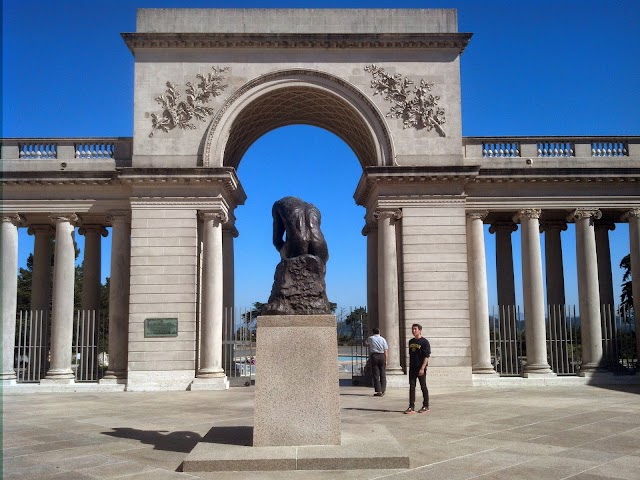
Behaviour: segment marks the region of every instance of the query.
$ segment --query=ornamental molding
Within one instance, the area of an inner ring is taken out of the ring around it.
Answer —
[[[347,34],[343,33],[301,34],[289,33],[285,34],[211,33],[125,33],[121,34],[130,51],[135,55],[136,50],[142,48],[259,48],[282,49],[301,48],[310,49],[379,49],[383,48],[400,49],[408,48],[419,49],[454,49],[461,53],[468,44],[472,34],[466,33],[450,33],[446,34],[428,33],[387,33]]]
[[[400,220],[402,217],[402,209],[375,209],[372,214],[373,219],[376,220],[388,218],[392,220]]]
[[[616,227],[615,222],[611,221],[599,221],[594,224],[596,230],[599,230],[614,231]]]
[[[621,220],[626,221],[628,221],[632,218],[636,218],[640,219],[640,208],[634,208],[622,214]]]
[[[78,233],[81,235],[85,235],[88,233],[99,233],[101,236],[106,237],[108,236],[108,232],[104,226],[102,225],[83,225],[83,226],[79,228]]]
[[[528,208],[526,209],[522,209],[517,212],[513,217],[513,221],[517,223],[521,223],[521,219],[539,219],[543,210],[536,208]]]
[[[568,221],[575,220],[581,220],[588,219],[592,225],[594,219],[599,219],[602,217],[602,213],[600,209],[594,208],[578,208],[570,214],[567,218]]]
[[[52,235],[55,231],[52,225],[48,224],[33,224],[28,226],[27,233],[30,235],[42,235],[40,234],[48,235]]]
[[[561,231],[567,231],[567,223],[564,221],[545,221],[541,222],[539,228],[541,233],[548,231],[554,230]]]
[[[56,224],[64,222],[67,222],[74,226],[81,225],[81,221],[79,217],[74,213],[57,213],[49,216],[49,218],[52,222]]]
[[[373,95],[384,95],[384,100],[394,104],[385,116],[403,120],[403,129],[412,127],[418,130],[425,129],[430,132],[433,128],[443,137],[447,137],[442,127],[446,122],[444,109],[438,106],[439,97],[430,93],[435,82],[428,82],[423,79],[420,80],[420,86],[416,86],[412,93],[409,88],[414,82],[398,74],[392,76],[383,69],[372,63],[363,69],[372,74],[371,88],[375,89]]]
[[[5,223],[12,223],[14,226],[19,227],[24,226],[24,219],[19,214],[3,213],[2,216],[2,222]]]
[[[206,118],[214,113],[214,109],[207,105],[212,97],[218,97],[229,85],[223,84],[224,78],[223,74],[229,71],[229,67],[212,66],[213,71],[205,75],[197,74],[196,78],[200,81],[194,86],[191,82],[187,82],[185,90],[186,102],[178,99],[182,96],[174,82],[166,81],[166,92],[154,98],[163,109],[159,116],[151,112],[152,130],[148,137],[153,137],[156,130],[160,130],[166,133],[175,128],[186,130],[193,130],[198,127],[191,121],[195,119],[205,122]]]
[[[204,221],[212,220],[214,226],[228,222],[229,216],[225,210],[219,210],[217,211],[201,211],[197,214],[199,218]]]
[[[112,211],[109,211],[106,218],[107,222],[113,226],[117,223],[124,223],[131,224],[131,212],[127,210],[116,210]]]
[[[383,137],[380,146],[384,151],[383,155],[388,163],[393,162],[393,149],[390,135],[383,117],[368,97],[349,83],[338,77],[317,70],[301,69],[289,69],[261,75],[249,81],[232,93],[218,110],[214,116],[207,131],[203,157],[203,167],[213,166],[213,157],[216,153],[212,149],[215,134],[218,130],[218,126],[227,112],[237,101],[251,90],[261,85],[272,82],[276,84],[286,81],[297,81],[308,83],[310,87],[326,87],[325,82],[338,85],[359,99],[361,104],[379,125]],[[286,84],[282,83],[282,88],[286,88]],[[227,152],[220,152],[221,156]]]

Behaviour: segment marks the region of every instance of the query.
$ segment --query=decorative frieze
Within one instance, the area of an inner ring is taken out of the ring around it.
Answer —
[[[229,67],[212,66],[213,71],[204,76],[200,74],[195,75],[200,81],[195,87],[191,82],[187,82],[185,92],[187,101],[178,101],[181,95],[175,84],[169,81],[166,84],[167,88],[163,94],[159,95],[155,99],[163,108],[161,116],[151,113],[152,130],[148,137],[153,137],[156,130],[160,130],[166,133],[175,128],[192,130],[197,128],[195,124],[191,122],[194,118],[203,121],[215,111],[212,107],[207,106],[211,97],[219,96],[228,85],[223,84],[224,78],[223,74],[228,71]]]
[[[420,86],[415,86],[413,93],[408,89],[414,82],[398,74],[391,76],[382,68],[372,64],[365,67],[365,70],[374,76],[370,86],[375,90],[374,95],[384,95],[384,99],[394,104],[385,116],[393,118],[401,118],[405,129],[411,127],[419,130],[424,128],[428,131],[434,129],[443,137],[447,136],[441,126],[446,122],[444,109],[438,106],[439,96],[434,96],[430,92],[435,84],[421,79]]]

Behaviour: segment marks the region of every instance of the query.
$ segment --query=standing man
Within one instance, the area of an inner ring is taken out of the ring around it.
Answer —
[[[410,397],[409,408],[403,413],[408,414],[415,414],[415,402],[416,380],[419,380],[423,396],[423,405],[418,413],[424,413],[429,411],[429,396],[426,384],[426,371],[431,351],[429,341],[421,335],[422,326],[418,324],[412,324],[412,331],[413,337],[409,342],[409,369]]]
[[[388,363],[388,344],[384,337],[381,336],[378,328],[373,328],[372,331],[373,335],[368,338],[366,342],[368,344],[370,353],[370,365],[371,363],[375,391],[374,396],[383,396],[386,390],[386,367]]]

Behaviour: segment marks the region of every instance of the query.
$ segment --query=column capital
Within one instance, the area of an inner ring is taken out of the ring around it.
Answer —
[[[78,231],[80,235],[85,235],[92,232],[98,233],[104,237],[108,237],[108,232],[104,226],[102,225],[82,225],[84,226],[80,227]]]
[[[15,214],[7,213],[3,213],[2,216],[2,222],[9,222],[13,224],[15,227],[24,226],[25,222],[23,217],[16,213]]]
[[[595,208],[578,208],[570,214],[567,218],[567,220],[572,221],[584,219],[589,219],[592,224],[593,221],[602,217],[602,213],[599,209]]]
[[[499,231],[505,231],[512,232],[517,231],[517,224],[510,221],[504,222],[495,222],[490,225],[489,232],[492,234],[496,233]]]
[[[484,220],[488,215],[488,210],[470,210],[465,212],[467,218]]]
[[[49,216],[50,220],[55,224],[63,222],[67,222],[73,224],[71,225],[77,226],[81,224],[79,217],[74,213],[57,213]]]
[[[539,219],[542,213],[541,209],[532,208],[522,209],[517,212],[513,217],[513,221],[520,224],[521,219],[525,218],[532,219]]]
[[[218,223],[223,224],[227,222],[229,218],[227,212],[220,210],[215,211],[199,211],[199,218],[205,221],[209,220],[213,220],[213,221]]]
[[[616,227],[615,222],[611,221],[600,221],[595,223],[595,227],[596,229],[609,230],[613,231]]]
[[[45,234],[49,234],[49,235],[53,234],[54,230],[53,226],[50,224],[35,224],[29,225],[27,231],[29,235]]]
[[[403,214],[401,209],[375,209],[372,214],[372,215],[375,220],[379,220],[381,218],[389,218],[397,220],[401,219]]]
[[[226,224],[223,228],[223,234],[228,234],[232,235],[233,238],[238,238],[239,236],[239,232],[235,226],[233,225]]]
[[[567,223],[564,221],[544,221],[540,223],[540,232],[551,231],[555,230],[562,231],[567,231]]]
[[[629,221],[630,218],[640,218],[640,208],[633,208],[623,214],[621,218],[622,221]]]
[[[107,222],[111,224],[119,222],[131,223],[131,212],[127,210],[115,210],[109,211],[106,218]]]
[[[366,237],[370,233],[377,232],[378,228],[377,223],[367,223],[362,229],[361,234]]]

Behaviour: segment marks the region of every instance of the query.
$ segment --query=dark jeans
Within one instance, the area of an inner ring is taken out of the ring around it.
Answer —
[[[385,357],[384,353],[372,353],[370,357],[371,357],[371,363],[374,386],[375,392],[379,392],[384,393],[386,390],[386,380],[385,361]]]
[[[411,370],[409,371],[410,393],[409,405],[411,408],[415,408],[416,382],[416,380],[420,380],[419,381],[423,396],[423,406],[429,408],[429,395],[428,390],[426,384],[426,370],[425,374],[419,377],[418,374],[418,370],[413,371]]]

